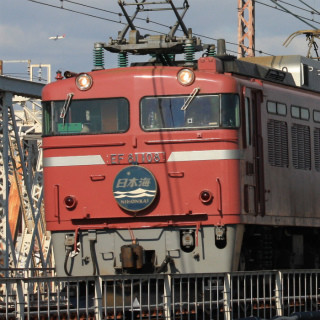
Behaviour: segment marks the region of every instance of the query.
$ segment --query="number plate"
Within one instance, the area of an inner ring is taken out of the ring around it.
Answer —
[[[145,153],[144,152],[140,153],[118,154],[110,154],[108,155],[108,159],[107,161],[108,165],[127,164],[133,164],[154,163],[159,163],[166,162],[166,157],[165,152],[147,152]]]

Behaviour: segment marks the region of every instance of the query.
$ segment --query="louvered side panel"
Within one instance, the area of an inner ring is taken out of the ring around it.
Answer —
[[[315,128],[314,131],[314,147],[315,165],[315,169],[318,171],[320,171],[320,130],[319,128]]]
[[[267,124],[268,136],[268,156],[269,164],[273,166],[282,167],[288,167],[288,136],[287,123],[283,121],[279,121],[270,119]]]
[[[307,126],[295,124],[291,127],[292,131],[292,150],[293,164],[294,168],[298,169],[307,170],[311,170],[311,149],[310,128]]]

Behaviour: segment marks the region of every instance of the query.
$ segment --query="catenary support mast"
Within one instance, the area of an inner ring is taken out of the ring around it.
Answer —
[[[238,0],[238,57],[251,56],[255,56],[255,7],[254,0]]]

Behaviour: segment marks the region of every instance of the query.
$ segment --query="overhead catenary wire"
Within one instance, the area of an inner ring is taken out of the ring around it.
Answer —
[[[58,9],[60,9],[74,13],[79,14],[90,17],[115,23],[123,25],[126,25],[127,23],[108,18],[102,17],[88,13],[83,12],[75,10],[68,8],[62,7],[55,5],[46,3],[36,0],[27,0],[27,1],[47,6]],[[65,1],[92,9],[98,10],[117,15],[117,16],[122,17],[122,14],[99,8],[98,8],[91,6],[86,5],[72,1],[64,0]],[[148,31],[160,34],[164,34],[164,33],[157,30],[153,30],[148,28],[142,27],[138,27],[142,30]],[[148,20],[148,23],[152,23],[161,26],[168,28],[171,28],[168,26],[154,21]],[[141,18],[137,18],[135,19],[144,21],[146,20]]]
[[[320,15],[320,12],[315,9],[303,1],[301,0],[298,1],[302,3],[306,6],[308,7],[313,11],[310,13],[314,14],[316,14]]]
[[[318,12],[313,8],[304,2],[299,0],[302,3],[311,9],[311,11],[305,8],[298,6],[286,1],[282,0],[276,0],[278,4],[279,2],[287,5],[294,8],[298,9],[302,11],[304,11],[308,13],[313,14],[317,12],[318,15],[320,13]]]
[[[126,25],[126,23],[112,19],[91,14],[75,10],[61,6],[46,3],[36,0],[27,0],[27,1],[57,9],[60,9],[68,11],[72,13],[78,14],[111,22],[123,25]],[[91,6],[77,2],[69,0],[63,0],[63,2],[68,2],[77,5],[104,12],[116,15],[121,17],[123,14]],[[148,18],[148,23],[153,24],[167,28],[170,28],[170,26],[152,20]],[[138,28],[141,30],[152,32],[159,34],[166,34],[160,31],[147,28],[139,26]],[[215,41],[219,40],[217,38],[211,37],[196,33],[192,33],[196,36],[206,39]],[[272,54],[265,52],[261,50],[254,50],[260,54],[264,54],[272,56]],[[226,43],[237,47],[238,45],[237,43],[226,41]],[[231,50],[229,49],[226,51],[237,54],[237,51]],[[146,21],[146,19],[141,18],[137,17],[136,20]]]
[[[104,20],[111,22],[125,25],[125,23],[111,19],[106,18],[95,15],[94,15],[71,9],[62,7],[56,5],[50,4],[35,0],[27,0],[27,1],[50,7],[58,9],[66,10],[67,11],[78,14],[83,15],[90,17],[99,19]]]
[[[260,5],[268,7],[272,9],[280,11],[287,14],[290,14],[288,11],[287,9],[281,6],[281,8],[278,4],[278,2],[281,0],[272,1],[274,0],[268,0],[275,4],[275,6],[262,2],[258,0],[253,0]],[[316,21],[317,20],[312,19],[296,14],[292,14],[290,15],[292,15],[297,18],[301,21],[305,23],[308,23],[305,21],[310,21],[317,24],[320,24],[320,22]],[[307,12],[311,13],[310,11]],[[315,29],[317,29],[316,27]]]
[[[283,3],[294,8],[307,12],[307,13],[320,15],[320,12],[306,3],[302,0],[297,0],[302,3],[310,9],[312,10],[309,10],[304,8],[293,4],[283,0],[274,0],[276,1],[268,0],[273,2],[277,5],[279,3]],[[88,8],[120,16],[120,17],[124,15],[123,14],[108,10],[91,6],[74,1],[70,0],[62,0],[62,1],[70,3]],[[269,5],[265,4],[257,0],[254,2],[264,5],[271,7],[271,8],[279,10],[285,13],[289,13],[288,10],[282,7],[280,10],[279,8]],[[148,22],[162,26],[167,27],[169,26],[148,19]],[[310,19],[306,17],[303,17],[297,14],[294,14],[294,16],[298,17],[305,20],[314,21],[313,19]],[[135,19],[140,20],[146,20],[138,17]],[[315,22],[320,24],[320,22]]]
[[[82,15],[123,25],[126,25],[127,23],[104,17],[64,7],[63,4],[64,2],[90,9],[96,10],[110,14],[116,15],[121,18],[124,15],[121,13],[96,7],[86,4],[81,3],[76,1],[68,0],[60,0],[61,4],[60,6],[52,4],[45,3],[38,0],[28,0],[28,1],[42,5],[48,6],[53,8],[65,10],[73,13]],[[283,6],[278,3],[281,2],[285,4],[307,12],[312,13],[316,12],[320,14],[317,10],[308,5],[308,6],[312,11],[299,7],[282,0],[269,0],[277,6],[273,6],[265,3],[258,0],[253,0],[260,5],[269,7],[273,9],[278,10],[284,13],[289,14],[315,29],[317,28],[307,21],[311,21],[314,23],[320,24],[320,22],[302,16],[294,13],[289,10]],[[166,28],[170,28],[170,26],[152,20],[148,18],[147,22],[146,19],[137,17],[136,20],[144,21],[151,24],[154,24]],[[152,32],[158,34],[164,34],[166,33],[161,31],[143,27],[141,26],[136,26],[141,30]],[[206,39],[215,41],[219,40],[217,38],[206,36],[201,34],[193,33],[196,36]],[[272,56],[272,54],[256,49],[255,52]],[[238,43],[228,42],[225,43],[238,47]],[[237,54],[237,51],[235,51],[228,49],[228,51]],[[303,0],[298,0],[302,3],[305,4]]]
[[[281,8],[286,12],[289,14],[293,15],[296,18],[300,20],[311,27],[315,29],[318,29],[315,26],[306,21],[302,18],[296,14],[295,14],[289,10],[278,3],[277,0],[269,0]]]

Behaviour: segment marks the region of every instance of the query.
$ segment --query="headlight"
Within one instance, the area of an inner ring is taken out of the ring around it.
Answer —
[[[192,70],[188,69],[183,69],[179,71],[177,77],[180,84],[186,86],[190,85],[194,82],[195,78],[194,72]]]
[[[83,73],[85,74],[81,74],[76,77],[76,84],[78,88],[78,89],[83,91],[87,90],[91,88],[93,83],[92,77],[90,75]]]

